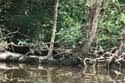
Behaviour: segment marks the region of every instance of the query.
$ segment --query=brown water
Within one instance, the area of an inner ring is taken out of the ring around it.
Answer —
[[[115,70],[107,71],[105,67],[104,66],[100,66],[99,68],[95,70],[96,72],[96,74],[93,73],[93,69],[94,68],[90,67],[86,70],[86,74],[84,75],[80,74],[82,73],[80,68],[68,67],[60,67],[62,68],[57,67],[53,67],[39,66],[30,65],[22,64],[10,64],[0,63],[0,83],[125,83],[125,76],[124,69],[121,71]]]

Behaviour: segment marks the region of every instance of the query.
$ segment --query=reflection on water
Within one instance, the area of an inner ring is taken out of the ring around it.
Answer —
[[[20,64],[10,64],[0,63],[0,78],[1,82],[0,83],[125,83],[125,78],[124,71],[125,73],[124,68],[122,71],[114,70],[108,71],[102,66],[97,69],[99,70],[96,70],[96,74],[93,74],[92,66],[87,69],[87,73],[86,75],[82,75],[81,73],[81,69],[77,68],[69,67],[60,67],[62,68],[54,67],[37,66],[32,65]]]

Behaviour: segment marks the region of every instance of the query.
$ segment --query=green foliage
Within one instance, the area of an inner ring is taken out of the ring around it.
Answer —
[[[118,3],[125,4],[125,1],[123,0],[117,0],[120,2]]]
[[[8,39],[18,44],[22,44],[32,42],[50,42],[50,39],[52,31],[52,26],[53,8],[53,0],[14,0],[13,1],[9,0],[7,1],[1,5],[2,9],[0,13],[4,18],[1,17],[0,19],[4,21],[0,24],[4,26],[3,28],[7,30],[8,31],[7,34],[11,32],[18,30],[21,34],[26,35],[29,37],[25,37],[19,34],[15,34],[11,37]],[[64,0],[60,0],[59,6],[59,10],[58,14],[59,14],[58,20],[57,37],[56,41],[59,43],[63,40],[69,47],[75,46],[77,42],[81,40],[82,36],[84,36],[80,29],[83,21],[85,21],[84,11],[85,9],[85,1],[87,0],[78,0],[80,1],[72,0],[68,0],[70,1]],[[8,7],[6,8],[5,4],[8,4]]]
[[[85,11],[84,12],[85,8],[85,0],[78,0],[80,1],[72,0],[68,0],[70,1],[65,0],[60,2],[58,22],[58,26],[57,30],[58,28],[57,36],[58,40],[57,38],[57,42],[59,42],[59,44],[63,42],[64,43],[68,45],[70,47],[75,47],[75,46],[78,42],[82,40],[83,36],[84,36],[82,31],[81,28],[83,21],[85,21],[86,20],[84,15]]]
[[[52,26],[53,22],[52,23],[53,13],[53,9],[54,1],[52,0],[1,0],[0,3],[0,27],[4,36],[7,37],[6,40],[10,39],[12,41],[18,44],[25,44],[33,42],[37,42],[41,43],[46,42],[50,42],[52,30]],[[78,42],[86,40],[85,39],[86,27],[86,23],[88,19],[86,15],[86,10],[87,10],[86,6],[90,6],[94,4],[96,0],[60,0],[59,6],[58,19],[56,41],[59,46],[61,46],[60,44],[64,43],[70,47],[74,47],[76,46]],[[120,42],[118,40],[119,36],[123,33],[125,33],[125,28],[124,30],[125,24],[125,13],[124,9],[121,8],[120,4],[124,4],[124,0],[104,0],[103,7],[103,11],[101,11],[101,14],[98,25],[98,32],[96,37],[98,44],[105,47],[106,48],[110,46],[118,46]],[[19,34],[13,34],[9,36],[6,34],[17,31],[18,29]],[[90,2],[93,1],[93,3]]]
[[[65,27],[66,28],[61,28],[61,29],[57,34],[59,41],[58,39],[58,43],[63,43],[63,42],[67,44],[68,44],[69,47],[75,47],[76,43],[80,41],[83,36],[81,35],[83,35],[80,29],[81,28],[80,24],[76,23],[72,26],[69,27],[71,28]],[[72,21],[72,23],[73,23],[73,22]]]
[[[14,1],[9,0],[7,1],[1,1],[1,5],[2,3],[0,10],[1,8],[0,16],[1,14],[0,19],[0,21],[2,21],[0,24],[2,26],[4,26],[0,28],[5,29],[6,29],[5,35],[6,34],[16,31],[17,29],[18,31],[19,32],[24,35],[26,35],[29,37],[25,37],[19,34],[17,35],[18,34],[13,34],[11,38],[9,37],[8,36],[9,40],[10,40],[16,43],[18,43],[19,40],[22,40],[20,41],[27,39],[27,38],[32,42],[37,39],[37,40],[39,39],[41,41],[47,40],[45,39],[51,35],[49,33],[52,31],[50,30],[52,23],[52,15],[51,11],[52,13],[53,0],[48,0],[50,1],[46,0],[47,1],[41,0],[12,0]],[[8,7],[4,6],[7,4]]]
[[[120,11],[120,6],[119,2],[116,1],[118,0],[114,0],[113,4],[111,4],[108,2],[106,3],[108,3],[105,7],[104,5],[105,9],[104,7],[105,11],[104,10],[103,15],[100,17],[98,27],[99,27],[98,32],[97,39],[98,43],[99,43],[106,48],[109,47],[118,46],[120,42],[118,39],[122,33],[123,30],[125,26],[125,13],[124,11]]]

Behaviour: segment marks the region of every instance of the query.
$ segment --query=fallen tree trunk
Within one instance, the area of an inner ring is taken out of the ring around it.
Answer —
[[[8,48],[10,49],[6,51],[4,51],[1,53],[0,54],[0,61],[9,62],[13,62],[17,63],[17,62],[21,63],[40,64],[46,64],[57,65],[61,66],[62,65],[77,66],[81,64],[81,59],[78,58],[80,57],[74,56],[74,54],[72,53],[75,53],[71,51],[74,51],[70,49],[71,50],[63,49],[64,50],[60,49],[55,49],[54,52],[55,50],[55,54],[52,55],[53,59],[49,59],[45,58],[47,57],[47,55],[41,56],[43,55],[36,55],[33,51],[33,54],[31,51],[31,54],[23,54],[22,52],[22,54],[17,52],[17,51],[12,52],[9,50],[15,49],[16,51],[18,47],[18,50],[25,48],[24,49],[26,48],[22,46],[15,45],[11,45],[12,48]],[[116,47],[113,51],[112,49],[111,52],[106,52],[102,55],[100,57],[86,58],[84,60],[84,65],[87,64],[95,64],[102,63],[117,64],[121,66],[125,63],[125,53],[120,53],[122,55],[119,55],[119,52],[121,50],[117,50]],[[46,55],[48,51],[48,50],[49,49],[45,49]],[[43,51],[42,49],[41,54],[44,54],[44,50]],[[28,47],[28,46],[26,47],[27,49]],[[34,50],[33,48],[32,50]],[[30,51],[28,52],[30,53]]]
[[[24,55],[16,53],[8,52],[3,52],[5,53],[1,53],[0,56],[0,61],[16,61],[22,56]]]
[[[73,57],[69,56],[71,57],[64,58],[52,59],[46,59],[46,56],[37,56],[33,55],[29,56],[26,56],[22,54],[10,52],[3,52],[5,53],[1,53],[0,56],[0,62],[7,62],[22,63],[37,64],[44,64],[57,65],[62,66],[60,65],[67,66],[78,66],[78,64],[80,64],[78,61],[74,62],[76,61],[72,61],[74,60]]]

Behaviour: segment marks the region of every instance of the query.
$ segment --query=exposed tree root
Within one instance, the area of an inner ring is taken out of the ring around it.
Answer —
[[[89,64],[92,64],[93,66],[97,64],[104,63],[106,63],[108,69],[110,70],[113,66],[114,65],[116,65],[119,69],[120,71],[122,67],[123,69],[125,62],[125,53],[124,52],[119,55],[119,50],[115,50],[115,52],[112,51],[115,49],[111,50],[111,52],[105,52],[104,54],[97,58],[86,58],[83,60],[84,68],[83,74],[85,74],[86,71]],[[95,69],[94,67],[93,70]],[[95,72],[94,70],[93,72]]]

